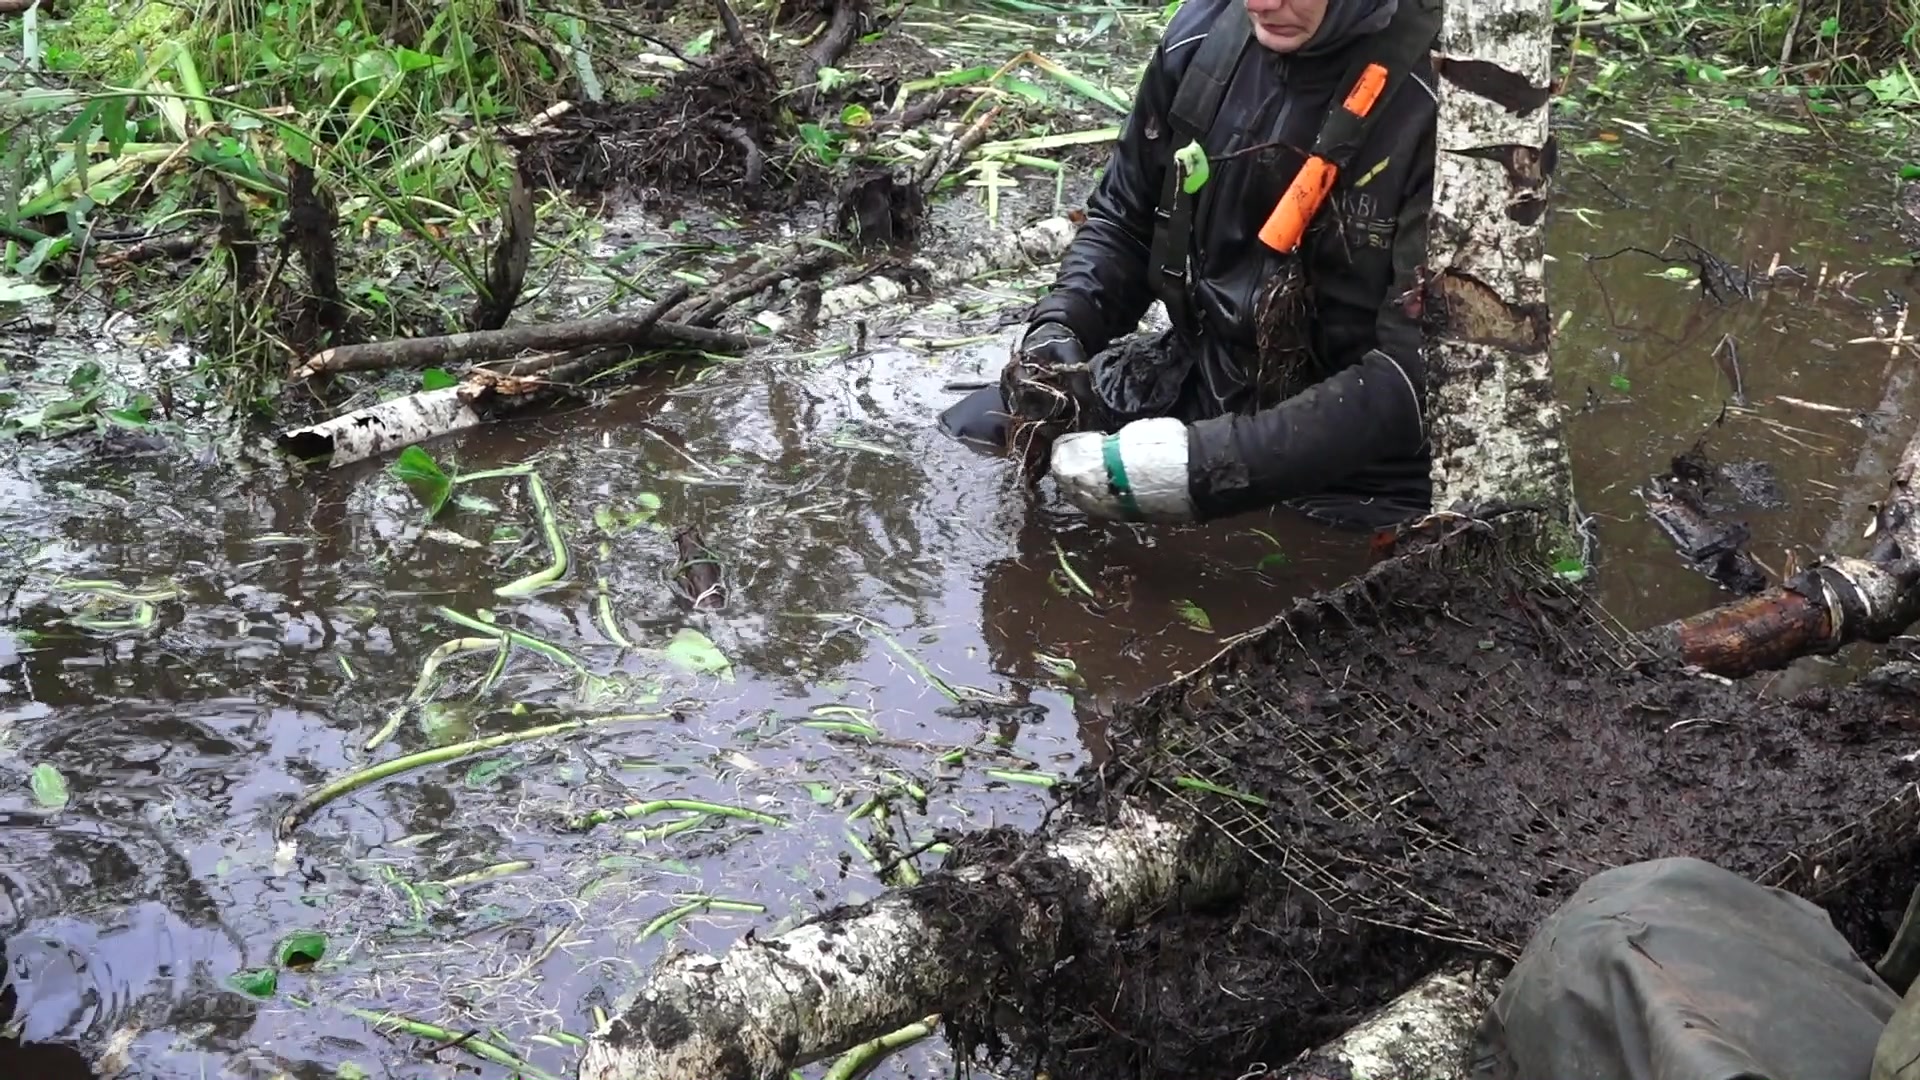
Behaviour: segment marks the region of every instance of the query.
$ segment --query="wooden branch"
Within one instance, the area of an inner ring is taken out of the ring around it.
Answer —
[[[431,367],[505,359],[530,351],[560,351],[597,346],[619,344],[665,348],[694,348],[712,352],[739,353],[751,348],[754,339],[744,335],[659,320],[658,312],[635,313],[503,329],[333,347],[314,355],[292,372],[291,379],[303,380],[325,373]]]
[[[506,325],[519,298],[529,266],[535,226],[535,215],[531,191],[520,168],[516,167],[512,177],[510,192],[501,214],[501,232],[491,256],[486,283],[487,295],[477,299],[468,321],[468,329],[476,331],[498,330]]]

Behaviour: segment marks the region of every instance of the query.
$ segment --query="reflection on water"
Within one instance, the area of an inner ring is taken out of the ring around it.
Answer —
[[[549,559],[520,478],[474,480],[430,527],[411,495],[374,465],[299,477],[272,460],[210,467],[183,453],[129,456],[86,443],[23,452],[0,466],[0,748],[0,904],[14,1037],[121,1052],[155,1080],[218,1075],[415,1075],[433,1042],[383,1029],[348,1009],[381,1010],[509,1041],[541,1068],[563,1072],[595,1006],[610,1007],[666,943],[703,950],[883,887],[868,855],[926,840],[937,829],[1036,821],[1050,797],[1036,778],[1065,775],[1087,758],[1109,705],[1199,663],[1300,593],[1364,566],[1366,541],[1272,512],[1187,530],[1099,525],[1012,487],[1008,469],[940,438],[930,419],[954,397],[943,385],[995,372],[1026,294],[1012,281],[987,284],[870,335],[881,346],[855,353],[841,327],[810,355],[726,365],[592,409],[434,443],[433,454],[458,473],[529,462],[546,482],[574,564],[561,587],[519,600],[493,591]],[[1607,601],[1630,623],[1647,624],[1716,603],[1714,586],[1681,567],[1641,512],[1633,488],[1703,433],[1717,459],[1770,461],[1786,504],[1751,508],[1755,554],[1776,573],[1848,538],[1908,402],[1909,375],[1880,345],[1857,345],[1885,291],[1905,292],[1906,273],[1876,264],[1898,242],[1852,209],[1844,165],[1822,177],[1770,133],[1760,154],[1737,127],[1644,136],[1603,116],[1576,131],[1551,234],[1558,360],[1583,508],[1597,520]],[[652,716],[400,775],[333,800],[280,852],[272,823],[303,790],[375,760],[570,715],[619,711]],[[1629,244],[1657,252],[1675,232],[1760,270],[1778,257],[1808,271],[1719,306],[1642,254],[1586,261]],[[729,605],[695,613],[674,596],[672,527],[694,524],[727,564]],[[225,988],[234,972],[273,964],[276,941],[301,928],[327,934],[327,956],[312,972],[285,971],[266,1002]],[[552,648],[455,651],[423,682],[422,660],[464,631],[443,613],[492,617]],[[593,809],[662,799],[699,799],[734,811],[696,819],[676,812],[578,830],[569,819]],[[61,583],[110,577],[127,589],[172,589],[150,613]],[[67,807],[35,808],[25,777],[40,762],[68,778]],[[729,661],[725,673],[687,664],[691,630]],[[74,1066],[13,1064],[1,1043],[0,1075],[80,1076]],[[992,335],[965,348],[906,347],[971,334]],[[399,711],[397,733],[371,753],[364,744]],[[129,622],[125,629],[87,629],[80,615]],[[1731,337],[1738,374],[1712,351]],[[878,796],[887,812],[849,817]]]

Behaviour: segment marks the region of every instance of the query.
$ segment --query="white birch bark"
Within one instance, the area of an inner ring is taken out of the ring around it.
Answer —
[[[1466,1080],[1473,1036],[1478,1023],[1497,995],[1499,982],[1491,973],[1462,968],[1432,974],[1333,1042],[1308,1053],[1279,1073],[1280,1080]]]
[[[324,459],[335,468],[480,424],[483,420],[462,395],[462,385],[435,390],[419,392],[384,401],[311,426],[282,432],[277,441],[282,450],[302,459]]]
[[[1556,156],[1549,128],[1551,18],[1546,0],[1457,0],[1446,4],[1436,63],[1438,105],[1437,150],[1425,311],[1434,322],[1428,344],[1435,509],[1500,501],[1538,503],[1555,515],[1572,511],[1570,471],[1549,357],[1550,328],[1544,283],[1546,185]]]
[[[967,1001],[983,990],[992,973],[980,967],[991,958],[972,952],[965,916],[940,909],[941,885],[934,883],[892,892],[871,903],[818,918],[779,935],[742,941],[718,958],[687,954],[667,959],[632,1005],[595,1035],[585,1054],[579,1080],[779,1080],[789,1069],[836,1053]],[[1122,804],[1112,827],[1084,825],[1067,830],[1037,854],[1060,860],[1077,873],[1085,900],[1106,926],[1126,927],[1184,895],[1226,889],[1225,881],[1193,880],[1197,869],[1179,864],[1189,827]],[[1016,881],[967,867],[952,876],[961,883],[993,890],[992,909],[1021,911],[1021,958],[1035,971],[1051,967],[1067,913],[1053,900],[1024,894]]]

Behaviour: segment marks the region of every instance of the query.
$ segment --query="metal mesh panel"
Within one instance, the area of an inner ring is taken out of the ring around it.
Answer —
[[[1568,892],[1590,873],[1641,853],[1613,850],[1624,833],[1604,817],[1604,793],[1577,807],[1520,807],[1529,797],[1523,785],[1492,781],[1474,797],[1505,802],[1515,826],[1506,844],[1454,835],[1455,808],[1427,787],[1434,775],[1485,768],[1475,757],[1486,733],[1546,731],[1573,706],[1602,715],[1639,709],[1644,688],[1699,678],[1660,668],[1655,651],[1573,584],[1539,561],[1531,531],[1449,517],[1428,520],[1426,543],[1333,592],[1302,601],[1274,623],[1234,641],[1213,660],[1121,713],[1115,743],[1126,747],[1108,782],[1195,815],[1265,868],[1340,916],[1512,955],[1521,942],[1490,932],[1422,882],[1422,870],[1445,860],[1526,860],[1539,897]],[[1871,814],[1777,860],[1762,881],[1811,893],[1837,884],[1892,834],[1911,835],[1920,807],[1909,785]],[[1451,660],[1422,652],[1422,640],[1452,643]],[[1346,827],[1367,833],[1367,844],[1343,845],[1338,835]],[[1406,654],[1381,656],[1381,643]]]

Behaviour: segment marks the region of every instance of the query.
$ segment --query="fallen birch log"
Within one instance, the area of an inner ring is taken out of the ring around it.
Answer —
[[[471,403],[464,385],[413,394],[368,406],[318,424],[285,432],[276,440],[282,451],[304,461],[326,459],[331,467],[339,467],[481,424],[484,419]]]
[[[1283,1080],[1466,1080],[1475,1029],[1497,995],[1500,981],[1490,969],[1456,968],[1431,975],[1332,1042],[1309,1052],[1273,1075]]]
[[[745,352],[755,341],[744,335],[660,320],[657,309],[645,312],[527,326],[334,347],[315,354],[292,372],[291,379],[304,380],[323,373],[429,367],[507,359],[529,351],[559,351],[616,344],[688,348],[727,353]]]
[[[1020,966],[1029,971],[1048,969],[1075,932],[1061,898],[1037,895],[1010,874],[991,877],[978,867],[966,868],[860,906],[834,911],[776,936],[743,940],[718,958],[685,954],[666,961],[631,1005],[594,1036],[584,1056],[579,1080],[774,1080],[795,1067],[836,1054],[973,999],[992,982],[991,957],[965,954],[977,929],[947,903],[959,889],[992,894],[994,904],[1018,906]],[[1107,926],[1131,926],[1184,896],[1230,896],[1236,884],[1230,872],[1194,877],[1197,868],[1181,863],[1190,827],[1122,802],[1111,826],[1082,825],[1066,830],[1034,857],[1066,872],[1083,904]]]

